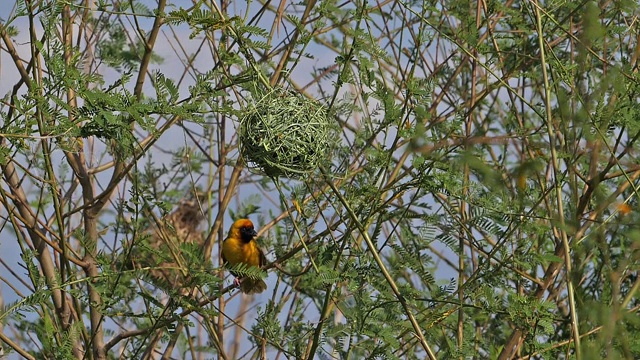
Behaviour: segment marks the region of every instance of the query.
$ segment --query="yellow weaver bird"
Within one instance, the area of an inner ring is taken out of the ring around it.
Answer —
[[[235,221],[231,228],[228,236],[223,243],[222,248],[222,257],[223,263],[232,266],[242,263],[249,266],[262,267],[266,262],[266,257],[254,239],[257,234],[251,221],[247,219],[240,219]],[[232,272],[235,277],[234,284],[239,285],[242,292],[246,294],[262,293],[267,287],[266,283],[260,279],[254,279],[247,277],[241,280],[238,279],[238,275]]]

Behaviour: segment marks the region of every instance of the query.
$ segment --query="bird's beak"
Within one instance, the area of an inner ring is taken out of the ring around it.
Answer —
[[[254,229],[250,231],[250,235],[253,237],[257,236],[257,233],[255,229]]]

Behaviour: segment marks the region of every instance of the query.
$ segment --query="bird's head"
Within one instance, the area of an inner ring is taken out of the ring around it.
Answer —
[[[232,226],[231,233],[232,236],[237,236],[244,242],[250,242],[258,233],[255,231],[253,223],[248,219],[240,219],[236,220]]]

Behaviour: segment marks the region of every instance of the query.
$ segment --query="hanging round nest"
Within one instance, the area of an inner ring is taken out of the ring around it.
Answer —
[[[276,89],[266,94],[246,108],[240,122],[238,133],[241,154],[250,168],[271,177],[285,176],[291,178],[301,178],[317,169],[322,162],[326,159],[335,141],[332,135],[331,121],[326,108],[315,101],[308,99],[297,93],[281,89]]]

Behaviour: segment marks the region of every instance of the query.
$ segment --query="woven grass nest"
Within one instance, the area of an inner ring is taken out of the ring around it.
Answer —
[[[275,177],[301,178],[317,169],[322,161],[326,159],[335,141],[331,128],[331,122],[325,107],[294,92],[280,89],[269,92],[253,103],[249,105],[241,119],[238,133],[241,153],[250,169],[259,171],[268,176]]]

